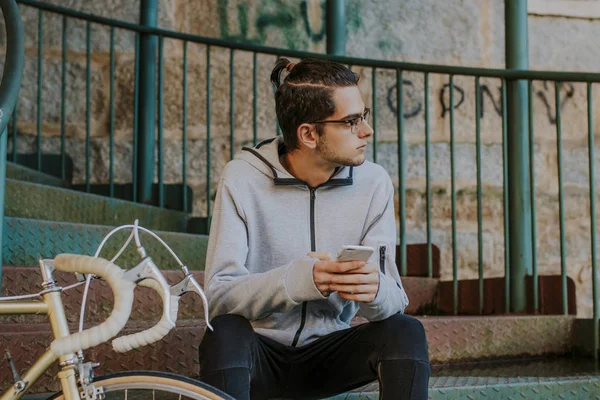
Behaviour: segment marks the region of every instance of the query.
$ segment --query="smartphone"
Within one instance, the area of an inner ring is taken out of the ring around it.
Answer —
[[[368,260],[374,252],[374,248],[366,246],[350,245],[343,245],[337,254],[336,261],[368,261]]]

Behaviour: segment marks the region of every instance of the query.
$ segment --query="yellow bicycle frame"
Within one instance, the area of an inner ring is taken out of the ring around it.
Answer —
[[[20,300],[12,301],[0,301],[0,315],[14,315],[45,314],[49,316],[49,321],[54,339],[65,337],[70,334],[61,294],[61,288],[56,285],[53,276],[53,266],[46,261],[40,259],[40,266],[45,281],[43,285],[45,290],[41,301]],[[44,354],[31,366],[21,378],[26,384],[22,390],[17,390],[13,385],[0,396],[0,400],[18,400],[24,395],[43,373],[47,371],[55,361],[59,360],[61,368],[57,375],[60,380],[65,400],[80,400],[75,371],[77,356],[73,353],[58,357],[48,348]]]

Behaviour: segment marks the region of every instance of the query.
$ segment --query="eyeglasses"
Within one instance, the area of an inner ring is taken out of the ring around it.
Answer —
[[[368,120],[371,110],[370,108],[365,108],[364,113],[360,116],[348,119],[340,120],[327,120],[313,121],[309,123],[334,123],[343,124],[350,128],[351,133],[355,135],[358,133],[358,128],[363,122],[368,123]]]

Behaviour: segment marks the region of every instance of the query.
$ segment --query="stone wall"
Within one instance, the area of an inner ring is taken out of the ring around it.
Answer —
[[[401,1],[347,0],[348,56],[414,62],[504,68],[504,12],[502,0],[407,0]],[[325,52],[324,2],[317,0],[202,0],[160,0],[159,25],[164,28],[200,35],[315,52]],[[565,204],[568,274],[577,283],[579,315],[591,316],[591,272],[587,140],[586,85],[566,82],[560,86],[563,135]],[[540,273],[548,274],[560,272],[557,145],[554,83],[534,82],[535,156],[538,242],[537,256]],[[483,256],[485,277],[502,276],[504,270],[501,82],[497,79],[481,79],[482,116]],[[455,115],[459,278],[477,277],[477,233],[475,115],[475,78],[456,76],[455,81]],[[600,13],[591,13],[586,20],[570,14],[540,12],[537,8],[529,18],[530,64],[533,69],[595,71],[599,54],[595,41]],[[433,197],[431,207],[434,243],[442,249],[442,278],[452,278],[452,250],[450,202],[449,90],[448,76],[431,74],[429,87]],[[406,72],[403,76],[407,183],[407,235],[412,244],[426,241],[425,154],[425,91],[423,74]],[[194,215],[206,215],[206,46],[188,44],[188,97],[187,120],[188,150],[188,183],[195,192]],[[110,103],[109,54],[109,29],[92,23],[91,88],[92,183],[107,181]],[[134,75],[134,34],[118,28],[116,32],[115,94],[116,182],[131,181]],[[85,129],[85,24],[69,19],[66,101],[67,152],[75,161],[75,182],[82,183],[85,173],[83,154]],[[181,182],[182,94],[182,43],[176,40],[165,39],[164,133],[165,137],[165,183]],[[43,152],[58,152],[60,144],[61,18],[48,13],[44,17],[42,108]],[[372,89],[372,69],[355,67],[367,105],[377,104],[378,159],[397,184],[396,71],[377,70],[376,94]],[[213,180],[217,179],[230,154],[230,107],[229,49],[211,48],[211,145]],[[36,150],[38,12],[22,5],[27,50],[24,80],[18,106],[18,150],[24,152]],[[252,54],[236,50],[234,58],[235,149],[251,142],[253,137]],[[257,55],[257,135],[259,140],[276,134],[273,94],[268,79],[275,57]],[[50,2],[99,15],[134,22],[139,19],[138,1],[110,0],[94,2],[79,0],[54,0]],[[599,106],[598,89],[594,86],[594,114]],[[600,178],[599,160],[595,160],[597,182]],[[569,0],[562,0],[563,10],[569,11]],[[598,133],[600,119],[594,120],[594,129]],[[529,7],[540,5],[532,0]]]

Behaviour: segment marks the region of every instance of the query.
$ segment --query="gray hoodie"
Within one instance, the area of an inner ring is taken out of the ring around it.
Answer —
[[[224,314],[238,314],[250,320],[256,332],[286,345],[301,346],[329,333],[346,328],[357,312],[371,321],[381,320],[404,310],[408,303],[395,262],[396,227],[394,212],[394,190],[389,176],[381,166],[368,162],[358,167],[343,167],[327,182],[315,188],[292,176],[282,166],[279,159],[283,144],[282,137],[263,142],[254,148],[244,148],[225,168],[219,183],[212,218],[206,263],[205,288],[208,297],[211,318]],[[343,245],[362,245],[374,247],[376,251],[370,261],[380,267],[380,284],[375,300],[369,304],[345,300],[335,292],[325,297],[318,291],[313,278],[313,267],[316,260],[306,255],[312,251],[335,253]]]

